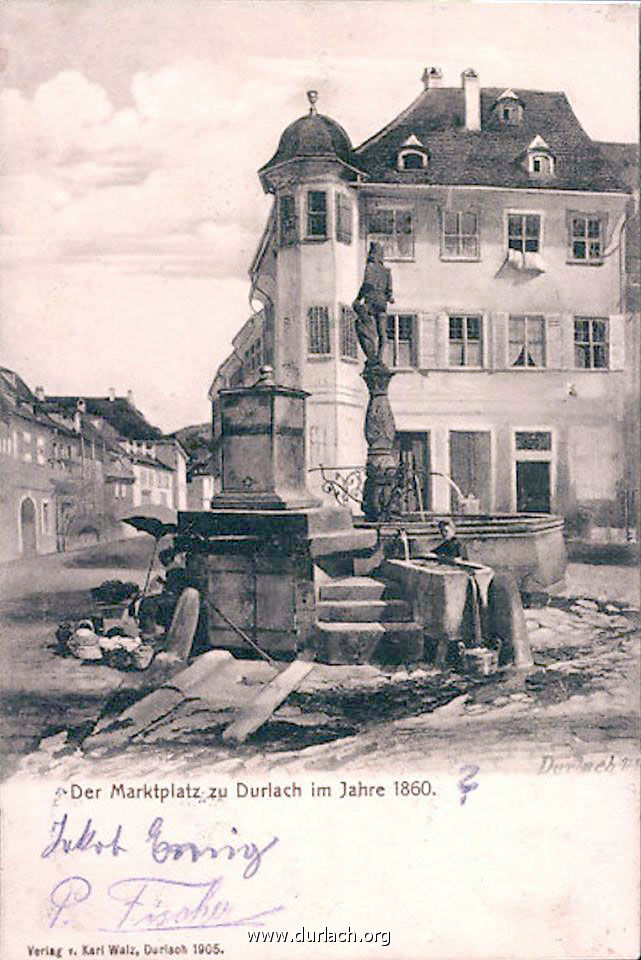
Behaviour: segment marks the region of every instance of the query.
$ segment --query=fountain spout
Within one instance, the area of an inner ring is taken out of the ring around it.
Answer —
[[[442,477],[456,493],[459,500],[460,508],[463,513],[478,513],[479,511],[477,499],[472,492],[467,496],[463,493],[461,489],[451,477],[444,473],[439,471],[430,471],[430,475],[434,475]]]

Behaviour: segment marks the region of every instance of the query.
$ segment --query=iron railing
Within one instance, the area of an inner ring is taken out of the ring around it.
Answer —
[[[309,473],[320,473],[323,492],[333,496],[339,505],[348,506],[353,503],[362,509],[366,470],[365,465],[331,466],[321,465],[309,469]],[[424,515],[427,511],[420,474],[405,461],[401,461],[394,471],[393,491],[390,503],[386,505],[385,513],[400,516],[415,514]],[[439,471],[429,471],[427,475],[441,477],[446,481],[456,496],[457,501],[453,506],[454,511],[466,514],[480,513],[479,500],[473,493],[466,495],[451,477]]]

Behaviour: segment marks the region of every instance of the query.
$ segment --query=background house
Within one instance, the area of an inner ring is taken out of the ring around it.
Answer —
[[[77,406],[68,415],[51,410],[40,387],[34,393],[14,371],[0,367],[0,526],[2,530],[0,559],[7,560],[18,556],[62,550],[112,534],[118,526],[112,509],[110,484],[117,450],[85,420]],[[120,488],[127,492],[133,479],[124,463],[117,478]]]
[[[316,93],[310,93],[310,111],[284,130],[274,156],[258,172],[274,203],[250,270],[252,294],[264,307],[244,324],[233,354],[219,367],[209,394],[215,406],[218,389],[256,380],[252,359],[268,347],[277,382],[308,390],[308,467],[356,467],[365,463],[363,420],[367,400],[351,305],[360,285],[369,242],[381,242],[393,274],[395,299],[387,317],[386,362],[397,371],[390,387],[399,455],[414,470],[418,481],[412,509],[459,510],[462,496],[478,511],[556,512],[578,524],[585,517],[607,528],[629,528],[638,511],[638,446],[629,439],[638,432],[638,297],[634,300],[626,242],[636,210],[630,178],[635,146],[597,144],[586,135],[563,92],[482,88],[474,70],[463,71],[460,87],[444,87],[438,67],[423,73],[423,89],[407,109],[355,149],[345,129],[316,110]],[[311,472],[310,483],[322,495],[319,473]]]
[[[126,516],[130,506],[137,507],[144,503],[173,509],[182,509],[186,501],[186,454],[176,439],[164,437],[159,429],[149,423],[135,404],[132,391],[119,398],[112,389],[107,397],[48,396],[47,401],[51,409],[68,412],[81,402],[86,420],[101,435],[117,446],[121,461],[127,463],[133,479],[127,501],[121,505],[119,516]]]
[[[46,396],[42,386],[32,391],[16,372],[0,367],[0,530],[0,561],[31,554],[61,551],[99,540],[130,536],[136,531],[120,521],[138,510],[156,510],[164,519],[187,506],[187,452],[177,436],[165,437],[136,409],[132,394],[118,398],[113,391],[106,397]]]

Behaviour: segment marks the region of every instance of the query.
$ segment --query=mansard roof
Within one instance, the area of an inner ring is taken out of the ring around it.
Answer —
[[[465,95],[463,89],[440,87],[426,90],[401,114],[354,150],[355,163],[375,182],[496,186],[509,188],[530,187],[533,180],[518,161],[536,135],[543,138],[556,158],[555,176],[546,182],[536,181],[537,190],[560,189],[602,192],[627,192],[626,184],[608,158],[583,129],[563,92],[520,90],[513,91],[523,106],[522,121],[517,125],[500,126],[495,107],[505,88],[484,88],[480,90],[481,130],[475,131],[465,129]],[[412,134],[420,139],[431,152],[428,168],[398,171],[397,154],[408,137]]]

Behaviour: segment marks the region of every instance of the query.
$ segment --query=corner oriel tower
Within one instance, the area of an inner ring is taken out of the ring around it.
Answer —
[[[317,112],[318,93],[313,90],[308,91],[309,112],[288,126],[282,134],[275,154],[258,172],[264,190],[275,197],[272,219],[273,254],[260,265],[269,278],[260,278],[261,289],[268,287],[273,305],[274,331],[273,363],[276,383],[308,392],[308,452],[310,465],[336,464],[337,450],[354,447],[355,464],[365,458],[361,424],[367,396],[357,374],[360,366],[351,304],[358,286],[362,255],[355,184],[364,177],[354,160],[350,137],[336,121]]]

